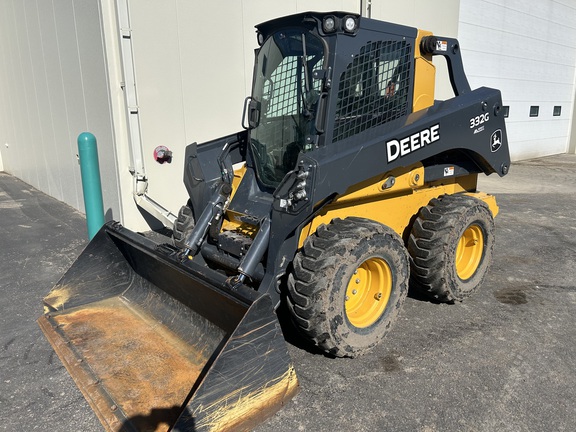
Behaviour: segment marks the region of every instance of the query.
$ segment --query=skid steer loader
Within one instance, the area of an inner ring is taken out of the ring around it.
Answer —
[[[476,190],[478,173],[507,175],[510,161],[500,91],[488,88],[471,89],[465,76],[457,40],[348,13],[301,13],[257,25],[258,48],[256,55],[252,95],[245,100],[242,131],[201,145],[187,146],[184,180],[189,196],[174,227],[174,241],[158,244],[113,222],[107,223],[44,300],[46,311],[38,323],[107,430],[247,430],[270,415],[298,391],[297,380],[275,312],[283,301],[301,335],[330,356],[352,357],[372,349],[388,332],[407,294],[409,284],[439,301],[459,302],[481,285],[490,263],[494,242],[494,216],[499,212],[494,197]],[[445,57],[455,97],[440,102],[434,99],[434,56]]]

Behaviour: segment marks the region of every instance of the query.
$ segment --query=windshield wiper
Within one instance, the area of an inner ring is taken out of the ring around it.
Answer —
[[[304,75],[304,88],[305,92],[301,93],[302,97],[303,108],[307,112],[309,112],[309,108],[307,100],[307,96],[309,95],[310,91],[310,85],[308,73],[307,60],[306,41],[306,37],[304,33],[302,33],[302,54],[301,58],[302,68]],[[305,114],[307,113],[302,113]]]

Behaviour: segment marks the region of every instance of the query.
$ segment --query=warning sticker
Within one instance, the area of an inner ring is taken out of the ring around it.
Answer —
[[[437,40],[436,45],[436,50],[439,51],[447,51],[447,45],[448,47],[447,41]]]
[[[454,174],[454,168],[453,166],[449,166],[444,168],[444,176],[453,176]]]

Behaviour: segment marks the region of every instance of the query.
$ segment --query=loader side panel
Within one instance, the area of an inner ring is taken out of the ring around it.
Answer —
[[[306,238],[317,230],[320,225],[330,223],[334,218],[358,217],[377,221],[391,228],[402,237],[406,238],[414,217],[422,207],[426,206],[431,200],[445,194],[466,193],[472,193],[476,191],[477,179],[477,173],[472,173],[445,181],[429,182],[425,180],[425,170],[421,163],[411,167],[397,169],[352,187],[346,193],[321,209],[310,223],[305,226],[300,234],[299,247],[302,247]]]
[[[464,159],[472,161],[478,168],[478,172],[483,172],[487,174],[496,173],[501,176],[507,173],[510,162],[504,118],[500,113],[501,96],[499,91],[483,87],[455,98],[440,102],[436,102],[434,106],[414,113],[405,118],[392,121],[394,129],[390,130],[388,124],[374,127],[321,148],[316,153],[307,155],[318,167],[316,176],[326,180],[316,185],[314,202],[318,202],[333,194],[342,195],[351,185],[358,184],[384,172],[418,163],[450,151],[458,151],[463,154],[454,164]],[[346,172],[347,176],[334,176],[329,173]]]

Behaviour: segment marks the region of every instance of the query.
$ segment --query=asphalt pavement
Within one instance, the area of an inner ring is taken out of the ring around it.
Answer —
[[[496,242],[493,265],[482,288],[466,301],[452,305],[432,303],[412,293],[405,303],[399,318],[383,344],[367,355],[354,359],[334,359],[288,344],[300,382],[300,393],[272,418],[257,428],[257,432],[286,431],[573,431],[576,423],[576,252],[576,155],[560,155],[515,163],[506,178],[481,177],[479,189],[496,195],[501,210],[496,220]],[[0,172],[0,430],[100,431],[104,430],[35,323],[42,312],[42,299],[88,243],[84,215],[9,175]]]

